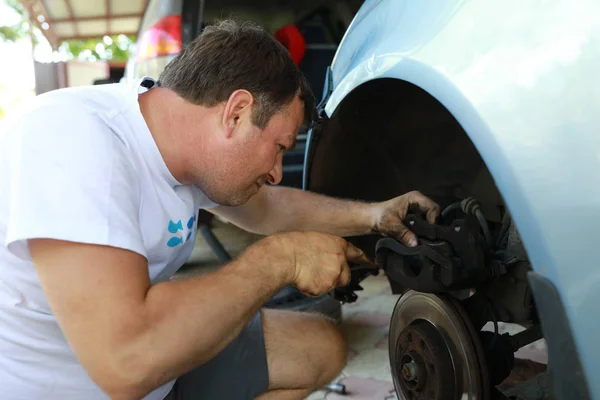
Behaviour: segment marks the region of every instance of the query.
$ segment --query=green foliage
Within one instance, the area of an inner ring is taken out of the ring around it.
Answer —
[[[82,40],[69,40],[62,43],[59,50],[66,52],[76,58],[91,60],[127,61],[129,57],[131,45],[135,42],[135,38],[131,36],[119,35],[102,38]]]
[[[13,9],[16,13],[20,15],[20,20],[17,24],[10,26],[0,26],[0,40],[10,42],[14,42],[25,36],[29,32],[27,32],[30,25],[28,22],[27,12],[22,4],[16,0],[4,0],[5,4],[9,7]]]
[[[23,5],[19,0],[4,0],[6,4],[20,14],[22,18],[27,18],[28,13],[27,13],[26,9]]]
[[[114,61],[126,61],[129,57],[131,44],[135,43],[135,37],[122,35],[112,35],[110,39],[104,38],[81,40],[69,40],[62,43],[59,50],[69,56],[91,61],[99,60]],[[26,9],[19,0],[3,0],[6,4],[20,15],[21,20],[13,26],[0,26],[0,41],[13,42],[29,37],[33,42],[34,47],[38,42],[38,35],[42,33],[30,20]]]
[[[14,42],[22,37],[23,36],[19,34],[19,30],[14,26],[0,26],[0,40],[3,41],[10,42]]]
[[[14,10],[20,17],[20,21],[11,26],[0,26],[0,41],[9,42],[15,42],[29,36],[35,46],[37,43],[36,35],[33,35],[35,27],[30,21],[27,11],[23,5],[17,0],[4,0],[5,4]]]

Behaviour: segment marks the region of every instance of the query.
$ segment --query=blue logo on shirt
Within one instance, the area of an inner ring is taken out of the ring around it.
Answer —
[[[186,242],[191,239],[193,231],[195,221],[195,215],[193,215],[188,221],[186,225],[189,231],[184,242],[183,238],[184,230],[182,220],[178,220],[177,222],[169,221],[168,227],[168,231],[172,234],[178,236],[173,236],[167,241],[167,246],[173,248],[178,246]],[[179,231],[181,231],[181,235],[177,235]]]
[[[172,222],[174,221],[169,221],[168,231],[173,234],[176,234],[179,230],[183,230],[182,221],[180,220],[176,223]]]

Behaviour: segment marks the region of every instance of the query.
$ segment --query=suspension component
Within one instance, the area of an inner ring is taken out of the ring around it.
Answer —
[[[509,342],[514,352],[518,351],[521,348],[539,340],[543,338],[543,334],[542,332],[541,325],[535,325],[519,333],[513,335],[509,337]]]
[[[504,381],[510,374],[514,366],[515,362],[514,353],[521,348],[542,338],[541,325],[536,325],[526,330],[511,336],[507,333],[501,335],[491,332],[485,331],[478,333],[484,350],[489,372],[490,380],[493,385],[497,385]]]

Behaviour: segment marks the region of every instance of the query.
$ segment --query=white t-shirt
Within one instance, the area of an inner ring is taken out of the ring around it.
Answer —
[[[0,397],[6,400],[65,400],[69,399],[104,400],[108,398],[89,377],[72,352],[48,304],[29,254],[27,240],[33,238],[48,238],[125,248],[148,258],[149,275],[153,284],[168,279],[188,259],[194,244],[198,209],[216,206],[196,186],[182,185],[171,175],[142,116],[137,102],[138,94],[146,90],[140,85],[113,84],[59,90],[39,96],[25,109],[7,117],[0,126]],[[175,382],[170,382],[151,393],[146,399],[163,399]]]

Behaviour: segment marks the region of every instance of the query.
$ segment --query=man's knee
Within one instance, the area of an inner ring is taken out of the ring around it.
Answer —
[[[329,377],[325,383],[329,382],[340,374],[342,370],[345,366],[347,361],[347,343],[344,336],[340,330],[333,322],[327,321],[330,330],[332,334],[332,359],[336,361],[332,365],[332,369]]]
[[[319,344],[312,349],[321,362],[321,375],[318,379],[318,385],[324,385],[328,383],[340,374],[346,363],[347,357],[347,348],[346,341],[342,333],[334,323],[325,317],[319,316],[315,323],[315,328],[320,333]]]
[[[263,322],[269,369],[270,389],[286,389],[290,388],[299,389],[315,390],[325,385],[338,376],[346,361],[346,344],[342,334],[333,322],[320,315],[301,312],[277,310],[263,310]]]

